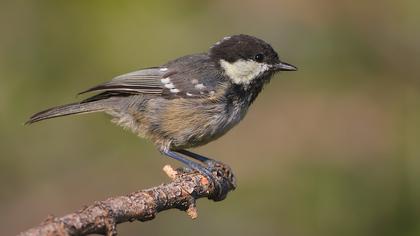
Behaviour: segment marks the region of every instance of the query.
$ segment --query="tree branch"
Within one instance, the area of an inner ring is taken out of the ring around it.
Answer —
[[[38,226],[28,230],[19,234],[19,236],[32,236],[49,235],[59,236],[97,234],[110,235],[117,235],[116,225],[124,222],[137,220],[142,221],[146,221],[154,219],[158,212],[174,208],[184,211],[193,219],[197,217],[197,211],[195,203],[197,199],[206,197],[215,201],[221,201],[226,197],[229,191],[234,190],[236,186],[235,179],[231,170],[226,164],[216,162],[210,167],[216,182],[220,187],[218,192],[213,183],[197,172],[186,171],[185,169],[179,169],[175,170],[168,165],[163,168],[164,172],[173,180],[170,182],[156,187],[131,193],[125,196],[119,196],[96,202],[74,213],[69,214],[62,217],[50,217]]]

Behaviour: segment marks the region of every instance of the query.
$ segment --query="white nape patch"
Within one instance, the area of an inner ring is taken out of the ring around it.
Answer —
[[[176,93],[180,92],[180,90],[175,88],[173,88],[171,89],[170,90],[171,93]]]
[[[159,70],[163,72],[168,70],[168,68],[162,68]]]
[[[172,83],[169,83],[165,84],[165,87],[169,89],[171,89],[175,88],[175,85]]]
[[[216,43],[217,44],[223,43],[222,42],[230,39],[231,37],[232,36],[227,36],[223,38],[221,38],[223,39]]]
[[[188,92],[185,94],[188,96],[192,96],[194,95]]]
[[[219,45],[224,41],[228,40],[232,37],[231,36],[227,36],[223,38],[219,41],[215,43],[213,47],[217,45]]]
[[[226,75],[231,79],[232,79],[234,83],[239,84],[248,84],[254,79],[261,74],[269,69],[269,65],[268,64],[256,62],[252,60],[242,60],[242,59],[232,63],[226,61],[222,59],[220,60],[220,64],[224,70]]]
[[[170,83],[170,78],[168,77],[166,78],[161,79],[161,81],[163,84],[167,84]]]
[[[227,36],[223,38],[222,41],[228,40],[232,37],[231,36]]]
[[[201,90],[206,88],[206,86],[204,84],[200,83],[201,84],[197,84],[196,83],[195,88]]]

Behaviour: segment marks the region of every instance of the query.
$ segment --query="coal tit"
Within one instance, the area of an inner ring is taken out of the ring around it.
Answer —
[[[134,132],[141,137],[151,140],[162,153],[183,163],[211,178],[211,174],[206,166],[193,161],[186,157],[190,157],[204,163],[212,160],[186,150],[186,149],[203,145],[220,137],[243,119],[248,109],[264,86],[277,71],[295,71],[296,67],[280,60],[278,55],[270,45],[262,40],[252,36],[242,34],[223,38],[210,48],[207,53],[187,55],[171,61],[161,66],[143,69],[116,77],[110,81],[85,90],[80,94],[97,92],[96,94],[80,102],[54,107],[35,114],[27,121],[28,124],[51,118],[69,115],[96,112],[104,112],[112,116],[115,123]]]

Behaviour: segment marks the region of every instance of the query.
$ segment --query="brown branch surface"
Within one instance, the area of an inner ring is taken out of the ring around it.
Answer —
[[[164,171],[172,180],[171,182],[152,188],[131,193],[125,196],[119,196],[96,202],[74,213],[69,214],[62,217],[50,217],[38,226],[28,230],[19,234],[19,236],[29,236],[52,235],[57,236],[97,234],[110,235],[117,235],[116,225],[124,222],[137,220],[142,221],[152,220],[156,216],[158,212],[174,208],[184,211],[193,219],[197,217],[197,211],[195,203],[197,199],[206,197],[215,201],[220,201],[224,199],[229,191],[234,190],[236,186],[235,179],[230,168],[222,163],[217,162],[211,167],[215,182],[220,186],[218,190],[210,180],[196,172],[187,172],[183,169],[174,170],[169,166],[164,166]]]

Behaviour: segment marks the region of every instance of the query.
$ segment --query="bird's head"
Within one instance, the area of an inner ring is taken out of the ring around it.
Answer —
[[[262,40],[252,36],[242,34],[225,37],[210,48],[209,53],[210,57],[218,63],[226,75],[231,79],[233,83],[238,84],[246,85],[257,79],[261,79],[269,77],[276,72],[281,71],[294,71],[298,69],[290,64],[280,61],[278,55],[269,44]]]

